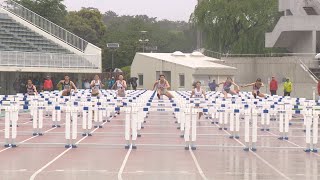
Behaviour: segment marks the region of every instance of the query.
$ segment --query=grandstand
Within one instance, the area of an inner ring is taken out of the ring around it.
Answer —
[[[101,49],[88,42],[74,34],[44,18],[15,2],[10,0],[8,1],[1,1],[0,12],[0,81],[14,81],[18,74],[9,72],[30,72],[59,73],[77,73],[79,77],[83,73],[101,73]],[[0,87],[7,86],[0,83]],[[10,88],[6,93],[11,93]]]

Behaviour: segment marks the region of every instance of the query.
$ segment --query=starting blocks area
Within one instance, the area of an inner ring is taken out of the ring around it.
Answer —
[[[76,93],[62,97],[60,92],[44,92],[37,96],[26,96],[19,94],[12,96],[0,96],[0,142],[2,146],[0,150],[0,175],[6,179],[163,179],[301,179],[319,179],[318,170],[320,157],[318,150],[320,103],[313,100],[276,96],[269,96],[263,99],[256,99],[248,92],[242,92],[238,95],[224,99],[221,92],[207,92],[207,99],[190,98],[190,92],[182,91],[171,92],[175,98],[170,100],[163,97],[159,100],[153,91],[142,90],[136,91],[127,91],[127,96],[123,98],[117,97],[114,91],[102,91],[99,97],[91,97],[90,90],[81,90]]]

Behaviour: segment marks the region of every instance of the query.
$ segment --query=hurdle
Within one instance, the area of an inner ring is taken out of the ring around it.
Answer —
[[[249,151],[250,148],[252,151],[256,151],[257,150],[256,146],[257,138],[257,125],[258,113],[256,109],[252,108],[249,107],[249,105],[245,105],[244,110],[245,128],[245,146],[244,151]],[[251,132],[252,136],[251,137],[251,147],[250,144],[250,119],[252,125]]]
[[[38,99],[36,100],[34,99],[30,104],[32,113],[33,121],[33,136],[37,136],[37,135],[41,136],[44,134],[41,131],[43,127],[43,113],[46,108],[43,101]]]
[[[78,115],[77,115],[79,107],[75,106],[66,106],[65,113],[66,111],[65,129],[65,135],[66,143],[65,148],[71,148],[69,147],[76,148],[78,147],[75,145],[75,141],[77,137],[77,121]],[[72,119],[72,123],[71,121]]]
[[[316,153],[318,152],[317,148],[318,138],[318,130],[320,113],[319,109],[314,108],[310,109],[307,109],[305,113],[306,114],[305,118],[306,116],[305,122],[306,120],[306,147],[305,152],[312,152]]]
[[[8,106],[2,106],[0,109],[3,110],[1,109],[5,110],[5,143],[4,147],[17,147],[16,143],[15,145],[15,140],[17,137],[17,126],[19,107],[15,104],[11,104]],[[11,129],[11,135],[10,137],[10,129]],[[12,126],[12,128],[11,128],[10,127],[10,123]],[[11,142],[10,143],[10,138],[11,138]]]

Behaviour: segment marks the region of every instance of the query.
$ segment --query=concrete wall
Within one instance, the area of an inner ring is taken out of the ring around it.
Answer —
[[[266,85],[266,87],[262,88],[262,92],[266,92],[269,93],[269,85],[268,81],[273,75],[278,79],[279,87],[278,94],[283,95],[283,86],[282,79],[288,77],[292,81],[294,86],[292,96],[297,97],[301,97],[312,98],[313,88],[317,85],[315,81],[310,77],[310,74],[303,69],[300,64],[299,59],[306,63],[314,63],[312,57],[231,57],[222,59],[225,60],[225,64],[231,66],[238,68],[235,78],[236,83],[241,84],[245,84],[253,82],[258,78],[261,78]],[[250,87],[242,90],[246,91],[250,91],[253,89]]]

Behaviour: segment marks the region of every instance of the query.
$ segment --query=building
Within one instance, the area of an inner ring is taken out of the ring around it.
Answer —
[[[199,81],[206,86],[208,85],[208,82],[214,79],[218,82],[224,80],[229,76],[233,76],[236,72],[237,69],[233,67],[220,64],[218,63],[224,63],[221,60],[205,56],[199,52],[195,52],[191,54],[185,54],[179,51],[172,53],[137,53],[135,57],[131,66],[131,77],[138,77],[138,88],[148,89],[152,89],[155,82],[159,77],[160,74],[164,74],[171,85],[171,90],[192,90],[192,83],[195,81]]]
[[[265,42],[265,47],[279,47],[286,48],[289,52],[296,53],[315,53],[320,51],[319,47],[320,39],[320,0],[279,0],[279,11],[283,13],[275,27],[271,33],[266,33]]]
[[[74,34],[42,17],[12,0],[0,1],[0,94],[9,94],[14,93],[12,85],[16,78],[22,77],[29,78],[34,75],[39,76],[41,73],[49,75],[62,75],[66,72],[77,79],[81,74],[96,73],[102,73],[101,53],[101,49]]]

